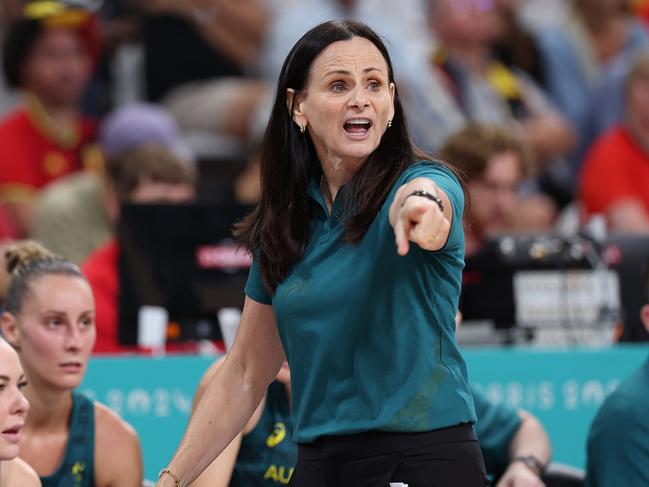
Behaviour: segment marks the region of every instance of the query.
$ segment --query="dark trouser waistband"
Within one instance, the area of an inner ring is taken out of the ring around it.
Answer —
[[[472,424],[465,423],[460,425],[424,432],[394,432],[372,431],[357,434],[324,436],[320,437],[311,443],[298,443],[298,457],[305,460],[311,460],[343,458],[349,459],[360,458],[365,458],[370,456],[387,454],[430,445],[466,441],[477,441]]]

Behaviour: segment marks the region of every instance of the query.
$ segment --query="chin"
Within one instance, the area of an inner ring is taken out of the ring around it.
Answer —
[[[375,151],[379,144],[369,144],[365,142],[365,143],[350,147],[346,150],[341,152],[343,155],[343,157],[352,158],[357,158],[364,159],[368,157]]]
[[[64,377],[58,377],[51,381],[56,388],[64,390],[71,390],[75,389],[80,386],[83,380],[84,374],[82,373],[77,375]]]
[[[20,451],[19,445],[13,444],[2,444],[0,439],[0,461],[9,460],[13,459],[19,455]]]

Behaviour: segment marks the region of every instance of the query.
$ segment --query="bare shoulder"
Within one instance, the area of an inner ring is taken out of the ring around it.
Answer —
[[[135,443],[139,444],[138,436],[132,426],[125,421],[115,412],[106,406],[98,402],[95,402],[95,418],[96,440],[97,445],[102,440],[109,440],[112,445],[115,446],[114,442]]]
[[[142,459],[139,439],[134,429],[115,412],[103,404],[95,402],[95,467],[97,487],[110,487],[119,485],[124,487],[141,485],[142,477]]]
[[[21,459],[19,457],[6,462],[2,462],[2,474],[0,477],[2,485],[7,485],[7,487],[41,487],[41,481],[34,469]]]

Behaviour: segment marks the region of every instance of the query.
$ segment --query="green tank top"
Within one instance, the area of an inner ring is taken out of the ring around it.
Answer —
[[[264,410],[257,426],[248,434],[243,437],[242,442],[230,483],[230,487],[252,487],[288,484],[297,459],[297,446],[292,438],[293,430],[290,415],[290,409],[286,391],[284,384],[275,381],[268,388]]]
[[[73,392],[72,397],[73,402],[68,439],[64,457],[56,472],[49,476],[41,477],[42,487],[94,487],[95,483],[94,474],[94,442],[95,438],[94,429],[94,403],[84,395]]]

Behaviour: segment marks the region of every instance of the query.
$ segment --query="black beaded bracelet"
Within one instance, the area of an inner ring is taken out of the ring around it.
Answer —
[[[408,198],[412,196],[416,196],[423,197],[435,202],[438,206],[441,212],[444,213],[444,206],[443,202],[440,198],[425,190],[418,189],[409,194],[403,201],[402,206],[403,206]]]

